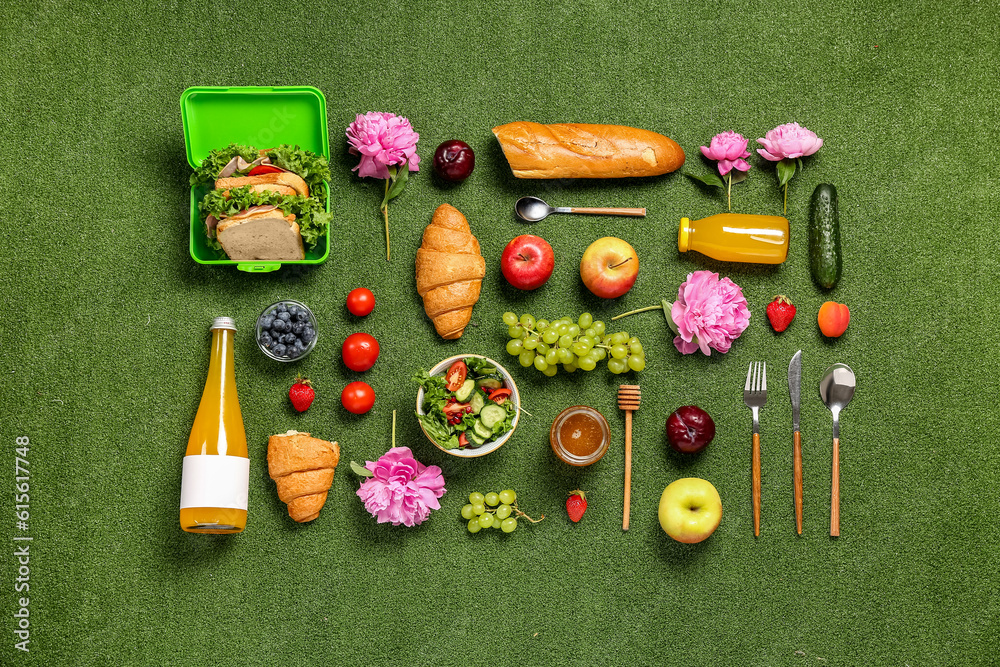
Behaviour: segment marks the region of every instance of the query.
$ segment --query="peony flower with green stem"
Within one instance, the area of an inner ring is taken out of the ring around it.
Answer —
[[[764,148],[756,150],[760,155],[770,161],[777,163],[776,168],[779,181],[779,188],[784,188],[784,212],[787,213],[787,184],[795,174],[796,166],[803,167],[801,158],[814,154],[823,145],[823,141],[813,132],[801,126],[796,122],[781,125],[768,132],[765,137],[757,140]]]
[[[388,203],[402,192],[407,182],[410,171],[418,171],[420,159],[416,152],[416,146],[420,135],[414,131],[410,122],[407,118],[384,112],[369,112],[363,115],[358,114],[355,121],[348,126],[346,133],[350,153],[361,156],[358,165],[352,169],[362,178],[371,177],[385,179],[385,192],[380,208],[384,215],[386,240],[387,262],[390,258],[390,248],[388,214]]]
[[[731,189],[734,182],[738,183],[746,178],[746,172],[750,171],[751,165],[746,159],[751,156],[747,148],[749,141],[736,131],[727,131],[718,134],[711,139],[710,146],[701,146],[700,150],[706,158],[717,161],[717,168],[721,176],[726,178],[726,183],[713,174],[701,176],[685,172],[686,175],[711,186],[726,188],[728,208],[731,212]]]

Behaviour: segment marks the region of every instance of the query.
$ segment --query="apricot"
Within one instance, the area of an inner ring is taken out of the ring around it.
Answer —
[[[823,335],[828,337],[835,338],[841,336],[846,330],[850,321],[850,311],[846,305],[830,301],[826,301],[820,308],[818,314],[818,325]]]

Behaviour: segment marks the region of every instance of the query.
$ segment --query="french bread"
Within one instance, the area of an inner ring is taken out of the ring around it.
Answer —
[[[501,146],[515,177],[529,179],[586,178],[612,178],[654,176],[671,172],[681,167],[685,160],[684,151],[676,142],[656,132],[624,126],[595,124],[543,124],[521,121],[498,126],[492,129]]]
[[[270,190],[285,195],[297,195],[309,196],[308,186],[304,180],[295,173],[284,171],[283,172],[263,174],[252,176],[221,178],[217,179],[215,185],[216,189],[225,191],[249,185],[254,192],[261,192]]]
[[[300,260],[305,258],[301,234],[293,214],[286,215],[276,206],[256,206],[221,220],[216,227],[216,236],[223,249],[231,260],[251,261],[256,260]]]

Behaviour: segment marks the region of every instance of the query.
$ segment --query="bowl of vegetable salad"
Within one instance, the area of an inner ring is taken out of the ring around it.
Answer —
[[[411,378],[420,385],[416,401],[416,415],[423,433],[436,447],[451,455],[467,458],[483,456],[497,449],[510,439],[518,423],[520,402],[518,390],[509,372],[496,361],[480,355],[466,354],[449,357],[427,370],[421,369]]]

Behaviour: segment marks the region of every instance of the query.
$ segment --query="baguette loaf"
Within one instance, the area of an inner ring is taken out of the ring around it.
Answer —
[[[317,518],[325,502],[334,477],[335,468],[339,461],[340,452],[338,443],[314,438],[309,434],[291,430],[281,435],[274,435],[269,438],[267,455],[269,476],[276,482],[280,500],[286,503],[290,517],[297,522],[306,522]]]
[[[252,176],[221,178],[217,179],[215,185],[216,189],[225,191],[249,185],[254,192],[272,191],[285,195],[297,195],[309,196],[308,184],[299,176],[291,172],[283,171],[283,172],[263,174]]]
[[[681,167],[685,160],[684,151],[676,142],[655,132],[624,126],[593,124],[556,124],[546,125],[530,122],[516,122],[492,128],[516,178],[535,179],[578,178],[609,178],[654,176],[671,172]]]
[[[416,282],[418,294],[422,297],[427,316],[431,318],[439,335],[446,339],[458,339],[463,333],[465,327],[471,319],[472,309],[479,299],[482,280],[485,275],[485,260],[481,255],[478,241],[471,231],[465,216],[451,205],[443,204],[435,211],[430,224],[424,231],[421,247],[416,252]]]
[[[231,260],[302,260],[305,256],[301,234],[293,214],[285,215],[276,206],[256,206],[219,221],[216,228],[216,236],[223,249]]]

